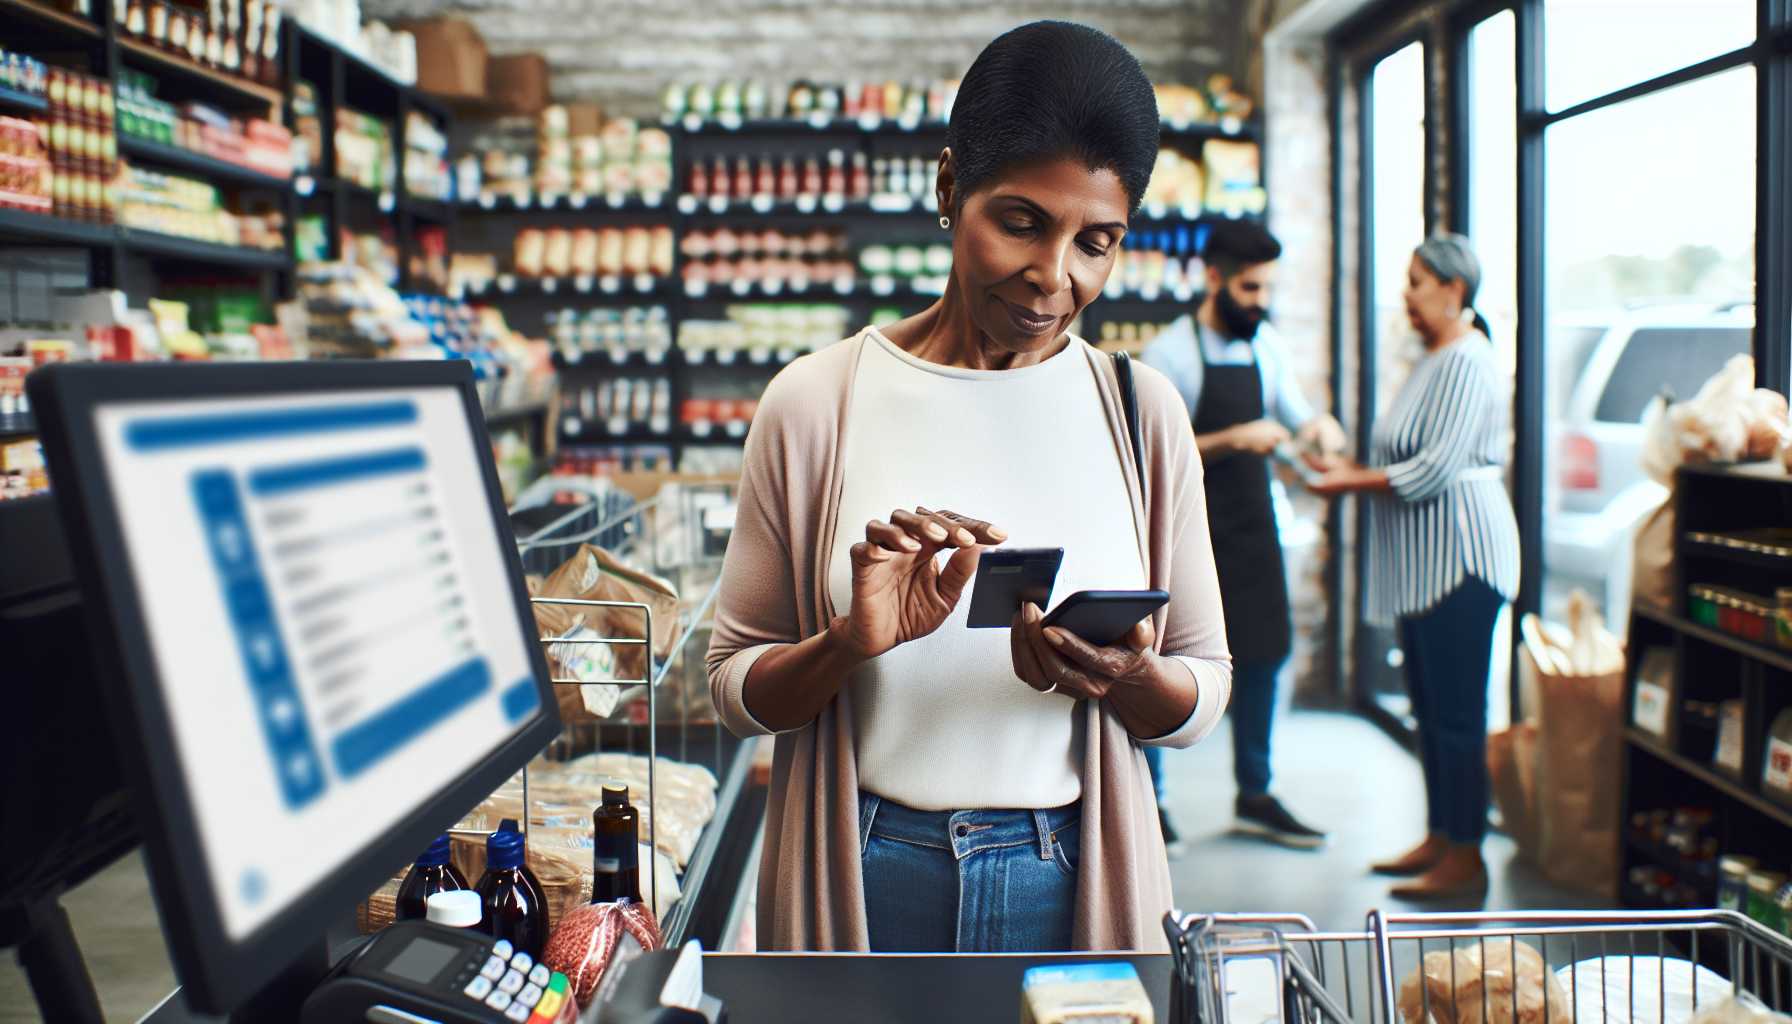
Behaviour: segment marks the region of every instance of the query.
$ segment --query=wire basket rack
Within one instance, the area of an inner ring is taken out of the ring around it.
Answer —
[[[1709,911],[1404,914],[1371,913],[1362,932],[1323,932],[1301,915],[1166,915],[1164,926],[1174,953],[1169,1020],[1174,1024],[1639,1024],[1684,1024],[1730,998],[1744,995],[1777,1012],[1792,1010],[1792,941],[1734,911]],[[1482,984],[1482,969],[1507,979],[1502,983]]]
[[[679,758],[687,759],[693,728],[687,707],[680,707],[676,723],[661,723],[660,694],[674,670],[695,671],[703,656],[692,644],[709,621],[720,587],[720,553],[711,529],[712,511],[728,507],[734,487],[718,483],[679,487],[675,495],[640,500],[608,488],[586,489],[583,498],[541,525],[518,532],[518,550],[527,571],[544,573],[586,543],[602,546],[629,563],[670,579],[681,596],[702,593],[695,601],[681,600],[679,636],[665,658],[656,658],[651,639],[655,636],[654,609],[643,602],[531,597],[532,605],[615,609],[629,618],[639,614],[640,634],[581,637],[538,636],[542,645],[599,645],[646,648],[645,673],[634,678],[551,678],[555,686],[601,686],[622,688],[621,702],[644,695],[647,717],[641,728],[623,727],[620,745],[632,756],[643,746],[647,759],[647,832],[649,893],[659,893],[658,794],[657,776],[662,724],[675,725]],[[601,723],[569,723],[545,753],[553,760],[603,750],[605,733]],[[520,772],[521,799],[525,812],[520,823],[526,837],[535,806],[529,792],[529,769]],[[479,839],[492,834],[484,829],[454,828],[450,834]],[[709,727],[718,734],[710,749],[722,750],[718,723]]]

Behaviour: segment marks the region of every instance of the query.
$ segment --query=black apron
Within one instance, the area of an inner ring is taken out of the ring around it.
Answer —
[[[1235,662],[1280,662],[1289,655],[1292,644],[1291,615],[1281,547],[1271,492],[1270,457],[1237,452],[1204,464],[1207,509],[1231,655]],[[1263,381],[1255,356],[1249,365],[1218,365],[1207,362],[1198,324],[1195,343],[1205,368],[1201,394],[1192,422],[1196,435],[1208,434],[1264,418]]]

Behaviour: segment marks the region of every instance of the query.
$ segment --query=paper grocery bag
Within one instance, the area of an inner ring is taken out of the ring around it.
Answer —
[[[1538,681],[1538,770],[1536,784],[1541,866],[1546,876],[1556,883],[1613,898],[1618,894],[1621,746],[1624,681],[1624,670],[1586,676],[1547,671],[1533,661]]]
[[[542,582],[536,597],[644,603],[652,612],[652,649],[660,658],[669,657],[679,632],[679,597],[669,582],[624,564],[604,548],[586,544]],[[563,637],[580,624],[602,637],[620,639],[643,638],[643,614],[636,608],[584,607],[535,603],[532,608],[543,637]],[[614,679],[645,679],[649,666],[644,646],[634,645],[597,645],[613,653]],[[563,718],[574,721],[593,719],[575,688],[564,686],[557,688]],[[565,677],[564,667],[550,660],[555,676]]]
[[[1633,544],[1632,602],[1670,611],[1674,605],[1674,545],[1675,523],[1674,500],[1672,494],[1663,504],[1643,520],[1636,531]]]
[[[1487,752],[1490,777],[1495,803],[1500,812],[1506,834],[1514,840],[1521,857],[1533,864],[1541,863],[1541,845],[1537,801],[1538,729],[1534,722],[1523,722],[1489,736]]]

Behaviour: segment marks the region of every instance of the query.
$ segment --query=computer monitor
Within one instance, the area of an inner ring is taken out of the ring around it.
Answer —
[[[123,767],[130,778],[161,918],[190,1006],[219,1013],[242,1003],[320,940],[326,929],[552,740],[560,726],[468,363],[343,362],[270,365],[54,366],[28,378],[56,497],[90,617]]]

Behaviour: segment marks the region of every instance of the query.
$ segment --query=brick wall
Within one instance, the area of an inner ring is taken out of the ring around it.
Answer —
[[[541,52],[551,64],[554,96],[561,100],[597,100],[618,115],[645,117],[658,115],[663,89],[675,80],[759,78],[773,84],[808,75],[825,80],[958,78],[990,40],[1007,29],[1039,18],[1063,18],[1103,28],[1128,46],[1155,80],[1197,82],[1216,70],[1245,75],[1251,35],[1241,13],[1248,0],[1010,0],[989,4],[920,0],[691,0],[673,4],[652,0],[364,0],[366,16],[388,19],[458,14],[476,24],[492,53]]]

